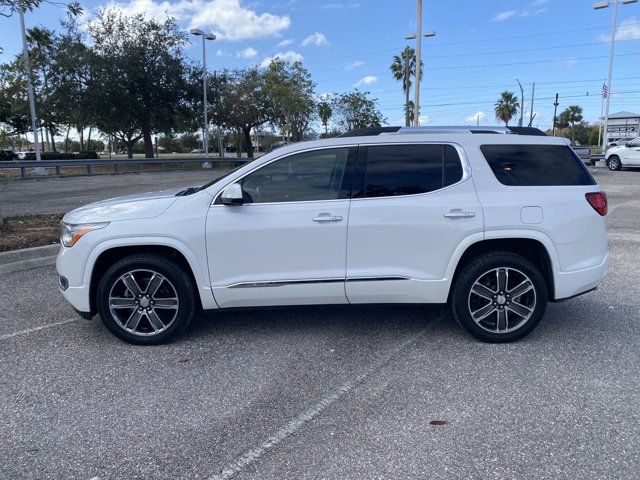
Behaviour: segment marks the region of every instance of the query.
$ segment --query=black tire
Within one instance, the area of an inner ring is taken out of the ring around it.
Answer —
[[[538,268],[524,257],[508,252],[491,252],[479,256],[465,265],[455,280],[450,300],[450,304],[455,320],[471,335],[485,342],[498,343],[511,342],[522,338],[531,332],[541,320],[545,312],[548,300],[546,283]],[[523,285],[521,289],[530,285],[522,283],[526,278],[531,284],[531,289],[520,295],[516,295],[511,298],[509,294],[500,295],[498,281],[498,272],[502,272],[499,277],[503,279],[506,271],[506,292],[518,293],[516,286]],[[478,318],[488,311],[494,312],[476,322],[472,314],[472,309]],[[475,284],[481,290],[482,296],[471,291]],[[491,285],[491,278],[495,270],[495,285]],[[528,318],[516,312],[530,312]],[[483,281],[488,282],[487,291],[483,290]],[[509,314],[512,318],[510,329]],[[501,326],[503,331],[498,331]]]
[[[617,155],[613,155],[608,158],[607,164],[608,168],[612,171],[617,171],[621,170],[622,166],[620,159]]]
[[[190,276],[181,265],[169,258],[156,255],[135,254],[118,261],[106,271],[98,285],[96,302],[98,311],[105,326],[116,336],[122,340],[133,344],[148,345],[167,343],[181,335],[191,322],[197,310],[196,293]],[[124,283],[128,280],[128,272],[133,272],[142,297],[150,289],[151,279],[154,273],[161,283],[156,290],[158,297],[154,308],[152,294],[150,304],[148,299],[143,304]],[[113,310],[109,304],[110,294],[119,291],[118,297],[130,297],[138,306],[123,306]],[[136,314],[138,321],[133,330],[125,328],[129,323],[124,320],[127,316]],[[167,322],[158,324],[158,320]],[[157,328],[160,324],[164,328]],[[124,281],[123,276],[127,277]]]

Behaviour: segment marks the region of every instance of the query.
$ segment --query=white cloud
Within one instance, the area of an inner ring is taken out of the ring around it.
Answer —
[[[427,115],[420,115],[419,118],[419,124],[423,126],[427,125],[431,123],[431,120],[429,116]]]
[[[478,118],[480,123],[484,122],[487,118],[485,113],[482,111],[478,111],[468,116],[467,116],[463,119],[463,123],[468,124],[475,124],[478,122]]]
[[[554,62],[554,65],[561,67],[567,68],[571,68],[575,66],[578,62],[578,61],[575,57],[571,57],[564,60],[562,60]]]
[[[285,39],[277,44],[278,47],[283,47],[288,46],[294,43],[294,40],[292,39]]]
[[[630,17],[619,24],[617,28],[616,33],[615,40],[640,40],[640,24],[635,17]],[[600,41],[606,42],[610,41],[610,34],[601,34],[596,38]]]
[[[370,85],[376,82],[377,82],[378,78],[376,76],[370,75],[366,75],[352,86],[355,87],[359,87],[365,85]]]
[[[504,21],[516,15],[519,12],[516,10],[507,10],[509,11],[504,11],[495,15],[495,16],[490,20],[495,22],[498,21]]]
[[[225,56],[226,54],[226,52],[222,49],[218,49],[216,52],[216,56],[221,57],[221,56]]]
[[[365,62],[361,60],[357,60],[348,64],[345,66],[345,70],[350,70],[356,68],[361,67],[365,65]]]
[[[107,4],[107,8],[116,8],[128,13],[142,13],[151,18],[170,16],[174,18],[187,29],[196,28],[213,31],[219,38],[233,41],[278,36],[291,25],[291,21],[288,15],[281,16],[268,13],[258,13],[254,10],[241,5],[239,0],[131,0],[127,3],[120,3],[114,0]]]
[[[319,32],[316,32],[310,35],[302,41],[302,46],[314,45],[317,46],[324,46],[328,45],[328,41],[325,35]]]
[[[239,51],[236,53],[236,57],[241,58],[252,58],[256,56],[258,52],[253,48],[251,47],[246,48],[246,49]]]
[[[270,65],[272,61],[279,57],[280,60],[294,62],[303,60],[303,56],[299,53],[294,51],[287,51],[285,52],[280,52],[270,57],[266,57],[260,64],[260,67],[266,67]]]

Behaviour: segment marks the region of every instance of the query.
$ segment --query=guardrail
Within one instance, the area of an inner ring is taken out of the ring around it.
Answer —
[[[189,163],[245,163],[254,159],[238,157],[214,157],[212,158],[155,158],[133,159],[82,159],[60,160],[45,160],[37,161],[33,160],[23,161],[0,161],[0,170],[7,169],[20,169],[20,177],[28,177],[26,170],[41,167],[55,168],[55,176],[62,176],[62,168],[67,167],[86,167],[86,175],[94,175],[92,167],[97,166],[112,166],[115,174],[120,173],[120,166],[125,165],[137,165],[137,171],[142,171],[142,165],[159,164],[161,169],[155,170],[148,169],[143,171],[163,171],[167,170],[166,165],[171,164],[180,164],[180,169],[184,169],[185,165]]]

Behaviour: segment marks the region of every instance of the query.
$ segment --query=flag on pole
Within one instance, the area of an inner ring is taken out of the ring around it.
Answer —
[[[603,84],[602,93],[602,97],[606,99],[608,95],[608,87],[605,82],[605,84]]]

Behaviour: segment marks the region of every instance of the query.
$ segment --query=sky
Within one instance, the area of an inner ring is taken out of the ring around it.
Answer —
[[[531,111],[532,86],[535,81],[534,126],[544,129],[552,126],[555,94],[559,94],[558,112],[570,105],[583,106],[585,121],[596,122],[601,112],[603,84],[607,75],[613,7],[595,11],[590,0],[423,0],[423,30],[436,30],[436,37],[423,39],[422,50],[425,72],[420,94],[422,125],[475,125],[478,118],[483,125],[497,125],[492,106],[504,89],[521,96],[518,79],[524,88],[526,125]],[[404,124],[402,85],[390,75],[391,59],[407,45],[415,46],[415,40],[405,40],[403,35],[416,32],[416,0],[82,0],[87,22],[101,8],[111,6],[156,17],[170,14],[186,29],[197,27],[217,35],[217,40],[206,43],[208,69],[266,65],[275,55],[287,60],[301,60],[311,73],[319,94],[348,91],[355,88],[372,93],[389,125]],[[640,112],[640,3],[619,5],[610,112],[627,111]],[[0,17],[0,62],[20,52],[19,18],[9,18]],[[64,8],[57,4],[44,4],[35,12],[26,14],[27,27],[39,25],[56,29],[65,13]],[[197,62],[201,61],[201,42],[191,36],[191,43],[185,50],[185,55]]]

